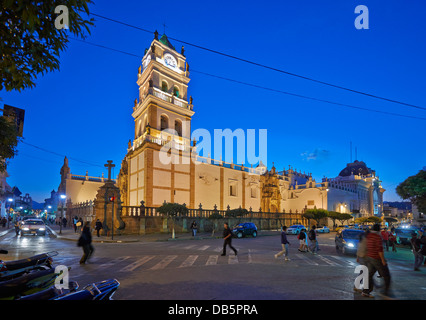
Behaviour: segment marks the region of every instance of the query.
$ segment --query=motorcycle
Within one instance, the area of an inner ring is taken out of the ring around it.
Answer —
[[[7,280],[0,282],[0,300],[12,300],[21,298],[21,297],[33,294],[37,292],[45,290],[53,286],[57,277],[62,273],[60,272],[55,272],[55,269],[51,268],[43,270],[33,270],[18,277]]]
[[[93,283],[86,286],[81,290],[80,290],[63,295],[61,295],[51,300],[112,300],[112,297],[118,288],[120,284],[118,280],[114,279],[110,279],[102,281]]]
[[[74,281],[70,281],[67,289],[60,288],[60,289],[55,286],[51,286],[50,288],[44,290],[28,295],[19,297],[17,300],[52,300],[64,295],[65,295],[71,292],[75,292],[79,287],[78,283]]]
[[[10,261],[6,261],[0,260],[0,282],[10,280],[21,276],[28,272],[33,271],[51,269],[53,261],[52,257],[58,255],[58,252],[54,251],[46,253],[37,255],[24,259]],[[6,254],[9,252],[5,250],[1,250],[0,253]]]

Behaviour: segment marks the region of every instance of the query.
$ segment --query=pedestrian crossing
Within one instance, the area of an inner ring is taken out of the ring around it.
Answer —
[[[289,261],[284,261],[283,257],[274,258],[276,251],[262,249],[242,248],[235,247],[238,251],[238,255],[234,255],[232,250],[225,256],[221,256],[222,250],[222,246],[206,245],[199,246],[195,245],[175,245],[170,248],[173,254],[152,254],[132,256],[122,256],[108,260],[108,258],[94,256],[86,266],[81,266],[78,258],[70,256],[64,257],[57,257],[53,260],[55,265],[61,264],[68,266],[75,270],[91,272],[102,272],[109,269],[123,274],[133,272],[156,271],[167,269],[174,269],[181,270],[187,268],[227,265],[231,266],[245,264],[250,265],[263,264],[280,265],[291,268],[315,267],[346,268],[351,268],[353,271],[358,264],[353,257],[335,255],[319,254],[313,255],[309,253],[292,253],[290,250]],[[407,270],[412,266],[391,264],[390,270]]]

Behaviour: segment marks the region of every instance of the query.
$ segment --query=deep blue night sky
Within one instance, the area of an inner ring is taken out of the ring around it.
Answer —
[[[89,8],[94,13],[150,30],[158,30],[162,35],[164,22],[168,36],[301,75],[384,97],[426,107],[426,45],[425,41],[426,23],[424,16],[426,5],[423,1],[364,1],[354,0],[256,1],[160,1],[98,1]],[[121,161],[125,155],[128,141],[134,137],[134,124],[131,116],[134,99],[138,96],[137,73],[144,51],[151,43],[154,35],[95,17],[95,25],[87,41],[139,55],[134,57],[71,40],[66,51],[61,54],[61,70],[38,77],[36,89],[20,92],[0,92],[3,102],[26,110],[24,141],[58,154],[49,153],[21,143],[18,156],[10,162],[8,184],[17,185],[23,193],[30,193],[34,200],[41,202],[59,185],[63,155],[69,156],[71,173],[98,176],[106,172],[102,165],[111,158],[117,166],[113,174],[118,174]],[[191,129],[204,128],[213,133],[213,129],[268,129],[268,167],[275,166],[279,171],[291,165],[298,170],[312,172],[315,179],[337,176],[350,160],[350,140],[359,157],[378,174],[386,190],[384,200],[399,200],[394,188],[407,177],[415,174],[426,165],[425,120],[406,118],[359,110],[303,99],[222,80],[191,72],[189,94],[194,97],[194,114]],[[318,84],[234,60],[186,45],[185,54],[191,69],[270,88],[366,108],[426,118],[426,111],[363,96]],[[357,30],[354,25],[356,6],[362,4],[369,8],[370,30]],[[171,40],[178,52],[182,44]],[[88,161],[91,165],[73,160]]]

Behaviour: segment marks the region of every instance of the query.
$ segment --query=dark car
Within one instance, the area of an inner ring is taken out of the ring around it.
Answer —
[[[341,230],[336,234],[335,241],[336,250],[341,252],[344,254],[356,254],[358,248],[358,244],[362,235],[364,234],[364,230],[354,229],[345,229]]]
[[[255,237],[257,236],[257,228],[255,224],[253,223],[240,223],[240,224],[235,227],[234,226],[233,233],[236,237],[241,238],[248,235]]]
[[[410,240],[412,237],[412,233],[416,231],[416,229],[408,228],[396,228],[395,231],[396,236],[396,240],[397,244],[404,245],[411,245]]]

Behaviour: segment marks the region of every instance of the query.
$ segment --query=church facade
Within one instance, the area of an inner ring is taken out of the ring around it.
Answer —
[[[254,211],[273,212],[302,212],[307,209],[318,208],[345,213],[356,213],[360,216],[380,215],[383,207],[383,190],[380,180],[372,170],[359,160],[348,164],[336,178],[315,181],[310,173],[303,173],[290,167],[278,172],[274,166],[269,171],[261,162],[255,168],[198,155],[196,142],[191,140],[191,120],[195,112],[192,97],[188,97],[189,69],[183,48],[178,52],[164,34],[160,39],[156,32],[154,39],[146,51],[138,71],[137,80],[139,94],[134,103],[132,116],[135,124],[134,139],[128,143],[127,153],[122,162],[117,184],[120,189],[123,206],[140,206],[141,202],[148,207],[159,207],[165,202],[185,203],[188,208],[196,209],[201,205],[206,209],[216,208],[220,210],[243,208]],[[164,161],[165,158],[173,158],[179,161]]]

